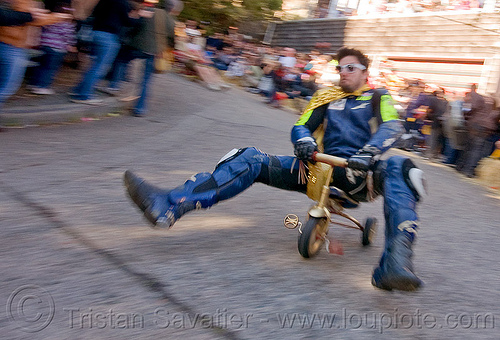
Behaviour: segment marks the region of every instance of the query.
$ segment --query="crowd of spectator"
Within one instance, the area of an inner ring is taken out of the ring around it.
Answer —
[[[67,52],[86,51],[82,31],[91,26],[90,64],[82,73],[81,80],[68,95],[72,102],[95,105],[103,101],[94,95],[95,89],[115,96],[129,77],[129,62],[135,59],[143,59],[142,79],[132,114],[142,117],[147,111],[148,88],[153,72],[159,68],[158,59],[165,59],[171,65],[164,67],[199,79],[209,90],[220,91],[238,85],[250,92],[262,96],[263,101],[273,107],[280,107],[284,99],[304,98],[307,102],[318,89],[336,84],[339,79],[336,69],[337,64],[332,55],[321,53],[320,47],[307,53],[299,53],[291,47],[274,47],[256,42],[239,33],[236,28],[229,28],[227,32],[207,36],[202,26],[193,20],[175,21],[174,17],[183,7],[176,0],[166,1],[165,8],[158,8],[156,0],[95,0],[90,21],[75,20],[70,0],[47,0],[45,9],[36,8],[35,3],[9,8],[0,5],[2,24],[0,31],[0,73],[0,104],[18,89],[23,79],[28,55],[26,51],[28,24],[41,26],[38,47],[41,54],[27,80],[27,88],[36,95],[52,95],[54,91],[51,86]],[[480,159],[490,154],[500,138],[499,121],[499,103],[495,97],[477,94],[475,85],[465,94],[426,84],[421,80],[408,80],[400,77],[388,67],[368,79],[371,87],[386,87],[396,100],[406,131],[399,147],[409,150],[423,152],[424,156],[452,166],[469,177],[475,176],[475,169]],[[108,86],[98,86],[103,77],[110,82]]]
[[[100,0],[84,2],[65,0],[45,0],[41,9],[42,2],[14,0],[7,2],[0,0],[0,6],[3,20],[0,29],[1,66],[0,89],[0,104],[16,92],[25,80],[27,90],[37,95],[53,95],[55,91],[52,86],[55,77],[68,53],[72,54],[78,61],[89,60],[80,64],[81,78],[68,93],[69,100],[76,103],[99,106],[103,101],[96,91],[114,95],[119,93],[125,81],[129,80],[128,66],[133,59],[142,59],[144,64],[140,92],[132,113],[139,117],[147,112],[147,97],[151,75],[158,70],[158,60],[172,60],[165,51],[170,50],[175,58],[172,65],[182,72],[196,76],[211,90],[222,90],[230,88],[228,82],[242,84],[249,92],[260,93],[271,106],[279,107],[281,99],[299,97],[308,99],[319,87],[332,85],[338,80],[332,56],[323,54],[316,50],[306,53],[298,53],[292,48],[275,48],[249,40],[234,28],[230,28],[226,34],[216,33],[207,37],[200,24],[189,19],[185,22],[176,21],[172,18],[182,10],[182,2],[174,0],[165,1],[165,8],[158,8],[158,0]],[[14,15],[26,16],[22,21],[11,21]],[[33,66],[26,72],[30,57]],[[41,27],[34,35],[32,26]],[[102,86],[104,81],[110,81],[106,86]]]
[[[144,64],[139,92],[132,113],[137,116],[141,116],[147,112],[148,90],[155,62],[169,48],[174,48],[174,33],[175,21],[172,17],[180,12],[182,2],[175,0],[166,0],[161,7],[158,0],[103,0],[82,2],[67,0],[45,0],[43,3],[31,0],[0,0],[1,21],[0,26],[0,109],[5,100],[17,91],[22,84],[30,58],[29,48],[36,48],[38,57],[30,61],[37,65],[26,74],[27,89],[36,95],[51,95],[56,92],[51,88],[55,75],[59,70],[67,53],[74,52],[79,61],[81,52],[88,52],[88,67],[82,70],[81,79],[68,94],[70,101],[77,103],[92,105],[99,105],[104,101],[94,94],[98,90],[111,94],[117,93],[123,81],[127,80],[127,71],[129,63],[135,59],[143,60]],[[99,87],[99,82],[106,77],[110,82],[109,87]],[[34,26],[42,27],[35,35],[30,28]]]
[[[313,50],[308,53],[298,53],[295,49],[288,47],[273,47],[260,43],[253,42],[243,35],[237,33],[237,29],[230,29],[226,34],[216,33],[205,38],[203,30],[199,29],[196,22],[189,20],[184,23],[178,22],[176,31],[175,66],[177,71],[196,76],[211,90],[222,90],[231,87],[228,83],[240,85],[250,92],[262,95],[265,102],[275,107],[279,107],[282,99],[304,98],[309,99],[318,88],[335,84],[338,80],[338,76],[335,70],[336,63],[331,55],[323,54],[318,50]]]
[[[458,171],[468,177],[477,177],[476,169],[481,159],[490,156],[496,148],[500,148],[500,103],[494,95],[482,95],[477,93],[475,84],[471,85],[470,91],[463,94],[457,91],[447,91],[443,88],[427,84],[420,80],[416,80],[409,83],[407,87],[395,93],[394,97],[403,105],[402,119],[404,119],[406,132],[401,139],[400,147],[409,151],[415,151],[430,159],[453,167]]]

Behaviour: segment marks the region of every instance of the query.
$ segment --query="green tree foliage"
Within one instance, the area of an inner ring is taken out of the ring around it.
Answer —
[[[282,0],[183,0],[184,4],[184,8],[182,12],[179,16],[180,20],[191,19],[199,22],[203,21],[210,22],[212,27],[221,30],[231,26],[237,26],[241,23],[247,21],[259,21],[272,19],[275,11],[281,10],[282,4]]]

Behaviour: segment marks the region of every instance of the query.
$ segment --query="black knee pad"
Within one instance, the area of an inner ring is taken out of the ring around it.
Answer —
[[[387,167],[387,162],[385,161],[379,161],[375,164],[373,172],[373,181],[375,194],[380,195],[384,194],[384,187],[385,171]]]
[[[267,185],[271,185],[277,187],[284,187],[283,178],[283,171],[281,163],[277,157],[273,156],[269,156],[269,164],[263,164],[260,172],[256,180],[256,181]]]
[[[199,182],[199,184],[194,187],[192,192],[195,193],[200,193],[218,189],[218,185],[211,173],[201,173],[194,176],[196,177],[196,178]]]

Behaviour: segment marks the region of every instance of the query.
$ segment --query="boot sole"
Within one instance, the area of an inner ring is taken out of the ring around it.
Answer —
[[[372,277],[372,285],[378,288],[390,291],[394,290],[407,291],[416,291],[422,286],[422,282],[418,278],[412,277],[395,277],[383,279],[378,282]]]

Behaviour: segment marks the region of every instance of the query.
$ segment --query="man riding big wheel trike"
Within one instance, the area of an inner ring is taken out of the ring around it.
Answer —
[[[124,180],[129,196],[154,226],[169,228],[184,214],[194,209],[206,209],[219,202],[233,197],[258,182],[278,188],[306,193],[320,204],[322,194],[324,203],[328,201],[348,207],[381,194],[384,198],[385,234],[385,249],[372,277],[372,284],[380,289],[411,291],[418,289],[423,283],[413,272],[412,255],[412,246],[415,241],[418,227],[416,205],[425,193],[422,171],[417,168],[410,159],[397,155],[381,161],[380,156],[393,145],[403,131],[389,93],[384,89],[371,90],[367,85],[369,59],[357,49],[343,48],[337,52],[338,70],[340,77],[339,87],[324,88],[316,93],[292,129],[292,141],[294,145],[295,156],[276,156],[267,154],[253,147],[232,150],[219,161],[212,173],[198,173],[177,188],[169,190],[159,188],[148,183],[130,171],[125,172]],[[309,236],[319,231],[312,239],[304,240],[302,250],[299,237],[299,250],[303,257],[309,257],[319,249],[323,242],[327,242],[325,224],[329,222],[328,210],[320,206],[309,211],[309,226],[321,225],[323,229],[310,228]],[[363,244],[370,242],[372,226],[358,225],[363,232]],[[328,155],[345,159],[340,167],[324,159]],[[301,227],[302,236],[306,231],[307,223]],[[329,164],[326,173],[320,164]]]

